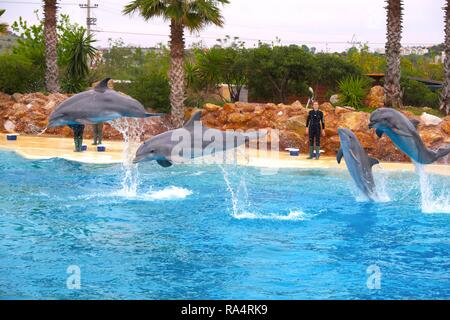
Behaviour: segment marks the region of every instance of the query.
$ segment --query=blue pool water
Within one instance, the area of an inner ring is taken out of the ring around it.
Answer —
[[[352,181],[345,170],[314,170],[284,169],[273,175],[262,175],[259,169],[229,166],[223,169],[217,166],[181,165],[165,169],[149,162],[139,166],[139,183],[136,194],[123,192],[122,185],[124,171],[121,165],[86,165],[58,159],[30,161],[8,152],[0,152],[0,298],[75,299],[223,299],[369,299],[450,298],[450,215],[446,213],[450,188],[450,178],[441,176],[428,176],[430,199],[435,198],[442,213],[424,213],[422,207],[420,181],[416,173],[378,173],[390,201],[375,203],[356,201]],[[67,288],[67,267],[77,265],[81,271],[81,288],[77,290]],[[374,266],[380,270],[380,288],[371,290],[366,283]]]

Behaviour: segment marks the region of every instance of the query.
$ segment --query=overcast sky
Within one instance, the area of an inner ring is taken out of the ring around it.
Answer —
[[[187,44],[202,41],[208,46],[214,44],[216,39],[227,35],[239,37],[252,47],[258,39],[267,42],[280,38],[282,44],[304,44],[315,47],[323,51],[341,51],[349,46],[349,41],[367,42],[372,49],[384,47],[386,28],[385,0],[232,0],[223,9],[225,24],[224,28],[209,27],[198,34],[187,34]],[[91,0],[91,4],[98,3],[98,8],[92,10],[93,16],[97,18],[97,25],[92,29],[104,31],[96,33],[98,48],[107,46],[108,38],[116,39],[122,38],[126,44],[144,47],[153,46],[160,42],[167,43],[169,28],[167,22],[157,19],[146,22],[137,14],[131,16],[122,16],[123,6],[131,0]],[[442,43],[444,39],[443,7],[446,0],[405,0],[404,30],[403,41],[404,46],[413,45],[428,45]],[[0,0],[0,7],[7,10],[1,20],[11,23],[21,16],[32,23],[38,21],[33,11],[42,8],[39,0],[16,0],[6,1]],[[60,0],[61,13],[70,14],[71,20],[85,25],[86,10],[79,8],[78,3],[86,3],[86,0]],[[127,34],[122,32],[135,33],[139,34]]]

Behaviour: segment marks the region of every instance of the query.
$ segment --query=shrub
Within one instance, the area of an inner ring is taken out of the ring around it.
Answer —
[[[129,95],[141,102],[146,108],[151,108],[160,112],[170,112],[170,102],[169,98],[170,90],[169,83],[167,77],[159,74],[146,74],[137,77],[129,84],[124,83],[115,85],[116,89]]]
[[[31,61],[25,57],[12,54],[0,55],[0,91],[10,94],[18,92],[22,93],[39,91],[43,89],[43,75],[41,71],[35,67]]]
[[[405,78],[401,80],[401,87],[403,91],[403,101],[404,105],[408,105],[418,107],[424,107],[439,108],[439,93],[431,91],[426,85],[418,81],[407,79]]]
[[[329,54],[321,53],[316,55],[316,63],[319,67],[318,78],[318,82],[329,87],[331,91],[336,90],[339,82],[340,81],[351,76],[361,76],[362,72],[358,66],[348,61],[341,57],[337,54]],[[330,96],[335,93],[334,91]]]
[[[350,76],[338,82],[339,90],[339,96],[340,100],[339,102],[341,105],[353,107],[357,109],[364,107],[363,102],[367,95],[369,91],[370,87],[370,83],[368,79],[363,77],[354,76]]]

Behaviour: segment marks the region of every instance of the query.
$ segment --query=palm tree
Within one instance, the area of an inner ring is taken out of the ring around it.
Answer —
[[[8,31],[7,30],[8,25],[4,23],[0,23],[0,35],[4,34]],[[0,9],[0,17],[4,14],[5,10],[4,9]]]
[[[65,78],[63,81],[63,89],[69,92],[79,92],[85,89],[87,78],[89,74],[89,64],[95,57],[97,50],[92,44],[96,41],[90,33],[89,34],[85,28],[78,28],[70,31],[65,36],[64,41],[69,44],[67,51],[63,57],[64,65],[68,65],[65,71]]]
[[[123,14],[131,14],[137,11],[147,20],[156,17],[161,17],[165,20],[170,21],[170,52],[171,60],[169,73],[170,89],[170,98],[172,118],[174,125],[178,126],[182,125],[184,117],[185,85],[184,58],[185,43],[184,38],[184,31],[185,27],[190,31],[199,31],[209,24],[219,26],[223,26],[223,19],[218,5],[229,3],[229,0],[135,0],[124,7]]]
[[[400,86],[400,80],[401,74],[400,65],[401,59],[400,55],[402,31],[402,17],[403,5],[402,0],[386,0],[387,4],[387,37],[386,48],[387,68],[385,78],[385,85],[384,85],[386,100],[386,105],[394,107],[402,107],[402,92]]]
[[[441,100],[441,104],[440,109],[444,111],[448,115],[450,112],[450,0],[447,0],[446,5],[444,8],[445,12],[445,46],[444,53],[445,51],[444,72],[445,76],[444,83],[444,87],[442,91]]]
[[[45,44],[45,61],[46,65],[45,80],[46,91],[54,93],[60,91],[58,80],[57,48],[57,0],[44,0],[44,22]]]

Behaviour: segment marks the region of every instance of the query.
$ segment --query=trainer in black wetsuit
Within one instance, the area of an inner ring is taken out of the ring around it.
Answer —
[[[75,152],[82,152],[83,134],[85,126],[81,124],[75,124],[73,125],[69,125],[69,126],[73,131],[74,134]]]
[[[314,102],[313,106],[313,110],[310,111],[308,115],[306,124],[307,130],[307,134],[309,134],[310,147],[309,150],[309,159],[313,159],[313,151],[315,146],[316,154],[316,160],[318,160],[320,156],[320,137],[322,132],[325,128],[324,116],[322,111],[319,110],[319,106],[318,102]]]

